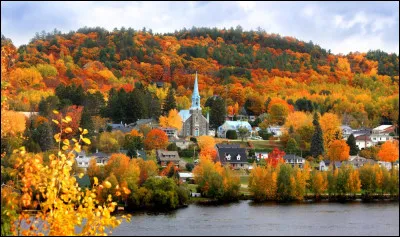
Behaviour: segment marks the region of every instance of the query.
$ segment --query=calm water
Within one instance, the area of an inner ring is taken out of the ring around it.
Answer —
[[[250,201],[240,201],[242,202],[218,206],[208,206],[192,204],[185,208],[169,213],[156,214],[143,212],[133,214],[130,223],[123,222],[120,226],[113,230],[113,236],[156,235],[395,235],[399,236],[399,203],[348,203],[344,204],[336,203],[301,204],[254,204]]]

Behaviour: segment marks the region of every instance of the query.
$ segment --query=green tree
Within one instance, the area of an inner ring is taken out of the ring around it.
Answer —
[[[211,107],[210,114],[210,127],[217,129],[220,126],[225,122],[226,116],[226,111],[225,102],[222,98],[218,97],[215,97],[213,100]]]
[[[245,127],[239,127],[238,130],[238,134],[242,141],[245,139],[247,139],[247,138],[250,134],[247,128]]]
[[[313,136],[311,140],[311,146],[310,151],[311,155],[315,158],[319,156],[319,155],[323,155],[324,151],[323,136],[321,127],[318,121],[318,116],[315,112],[313,122],[315,128]]]
[[[226,138],[228,139],[232,139],[234,140],[238,138],[237,133],[235,130],[228,130],[226,133]]]
[[[297,143],[295,139],[294,138],[290,138],[287,143],[285,150],[286,154],[296,154],[296,156],[299,152],[299,148]]]
[[[130,158],[137,157],[137,151],[143,149],[144,147],[143,138],[139,136],[133,136],[129,134],[126,134],[124,140],[124,148],[128,150],[127,152],[127,156],[132,157]]]
[[[351,134],[348,138],[346,144],[347,142],[347,144],[350,148],[350,155],[355,156],[353,155],[357,155],[359,150],[356,144],[356,142],[355,138],[353,134]]]
[[[176,109],[177,107],[176,103],[174,90],[173,88],[169,88],[167,96],[163,104],[162,114],[163,114],[164,116],[169,114],[167,113],[172,109]]]
[[[280,168],[277,179],[277,194],[278,200],[283,201],[288,201],[292,199],[291,176],[292,178],[293,169],[291,165],[287,164],[284,164],[280,166]]]

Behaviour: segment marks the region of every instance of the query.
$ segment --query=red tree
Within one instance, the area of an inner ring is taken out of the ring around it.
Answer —
[[[278,149],[279,148],[274,148],[272,152],[268,154],[267,163],[273,167],[275,167],[279,164],[277,163],[284,163],[284,159],[283,158],[285,154],[285,152]]]

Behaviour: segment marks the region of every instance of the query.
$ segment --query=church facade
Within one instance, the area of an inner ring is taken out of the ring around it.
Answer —
[[[202,115],[200,101],[200,97],[198,89],[198,85],[197,72],[196,74],[194,86],[192,97],[192,102],[191,106],[189,110],[182,110],[178,113],[182,117],[183,125],[179,135],[183,137],[190,136],[195,136],[195,137],[204,135],[208,135],[209,127],[209,117],[208,113],[206,118]]]

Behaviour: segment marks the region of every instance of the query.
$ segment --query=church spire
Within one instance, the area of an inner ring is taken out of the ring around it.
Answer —
[[[196,72],[195,81],[194,85],[193,96],[198,96],[199,94],[198,87],[198,83],[197,70]]]
[[[198,83],[197,70],[196,73],[194,87],[192,97],[192,105],[190,109],[196,109],[201,110],[200,103],[200,97],[198,89]]]

